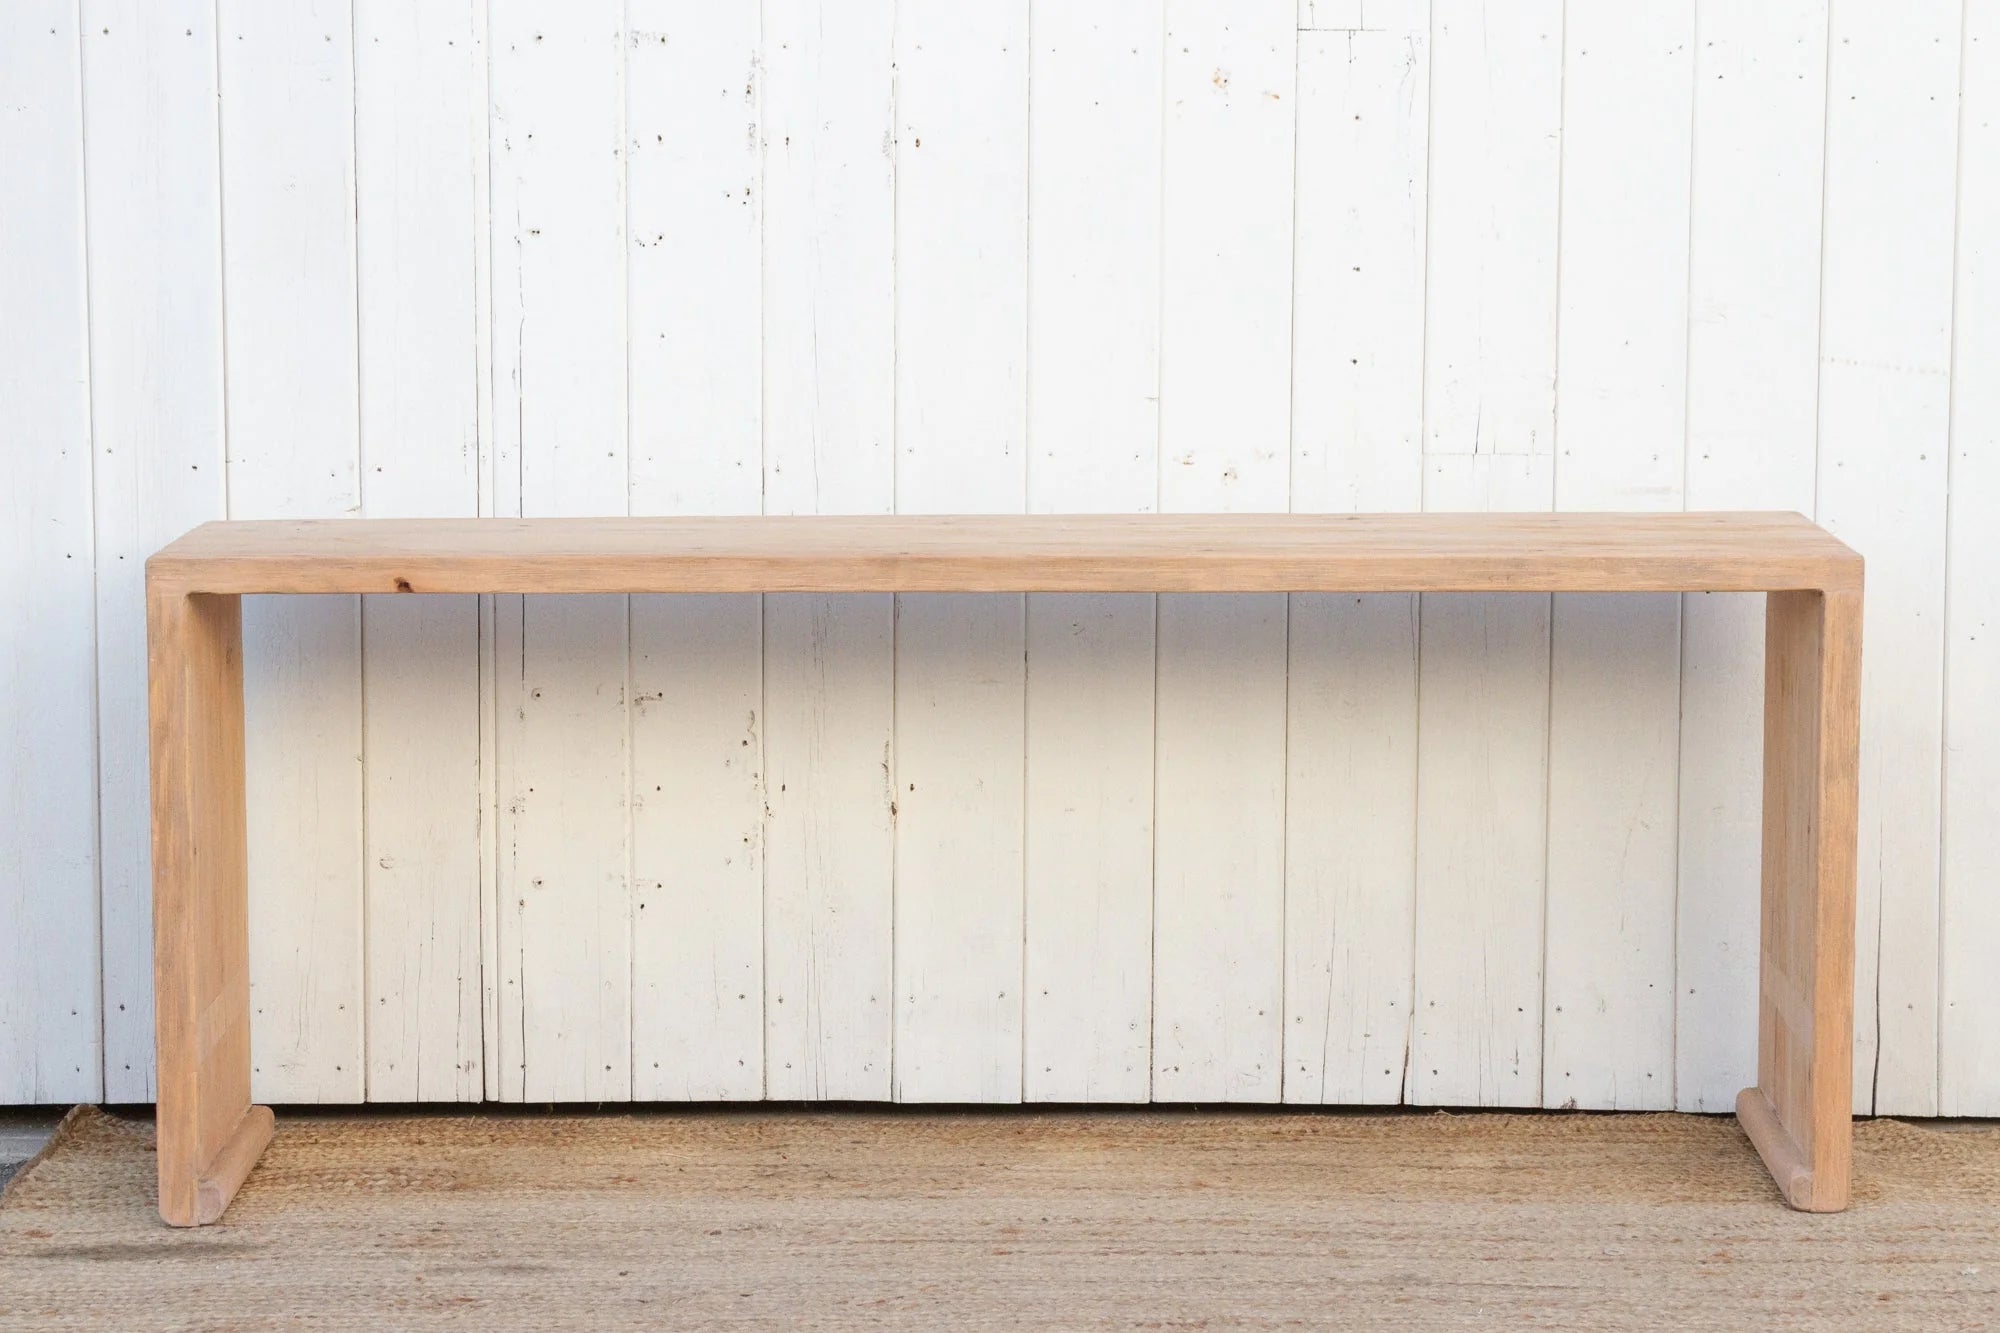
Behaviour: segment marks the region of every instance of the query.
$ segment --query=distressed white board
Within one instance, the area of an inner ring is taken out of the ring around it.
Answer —
[[[1297,1103],[1396,1102],[1402,1094],[1410,1035],[1416,816],[1417,598],[1412,595],[1296,594],[1290,599],[1286,816],[1284,1099]],[[1419,509],[1422,491],[1424,242],[1427,174],[1428,4],[1383,5],[1377,30],[1300,37],[1294,339],[1291,507],[1300,512]]]
[[[87,213],[97,624],[98,768],[105,1100],[144,1102],[153,1098],[153,1034],[148,780],[142,756],[148,743],[143,563],[152,552],[199,522],[224,516],[223,368],[214,6],[97,0],[83,7],[83,103]]]
[[[1025,505],[1028,21],[1026,0],[969,9],[934,0],[899,5],[896,38],[896,506],[899,512],[1018,512]],[[1014,1101],[1021,1097],[1024,702],[1024,600],[1019,594],[898,598],[896,617],[895,1096],[903,1101]]]
[[[892,597],[862,595],[831,597],[774,594],[765,598],[765,945],[764,1043],[767,1096],[776,1099],[887,1100],[891,1093],[893,898],[893,752]]]
[[[0,1102],[57,1103],[99,1097],[103,1066],[97,978],[97,802],[94,689],[92,472],[79,46],[76,7],[41,3],[9,8],[0,20],[0,180],[34,183],[33,204],[20,197],[0,210],[0,402],[5,402],[8,476],[0,506],[0,620],[7,636],[0,653],[0,847],[0,1053]]]
[[[486,123],[483,34],[469,9],[408,8],[376,0],[356,0],[354,19],[356,203],[362,504],[370,517],[472,516],[480,512],[480,269],[474,239],[486,226],[484,130]],[[483,1093],[480,856],[480,616],[476,597],[363,598],[363,650],[367,1096],[376,1101],[477,1100]]]
[[[1163,163],[1160,504],[1163,512],[1284,511],[1289,499],[1293,178],[1297,31],[1291,0],[1265,0],[1228,10],[1167,0]],[[1281,1087],[1284,856],[1285,600],[1284,596],[1168,596],[1160,599],[1156,738],[1153,1095],[1156,1100],[1277,1100]]]
[[[1417,698],[1417,605],[1415,597],[1380,595],[1296,595],[1290,612],[1286,802],[1284,1101],[1314,1103],[1394,1103],[1402,1096],[1411,1029],[1415,863]]]
[[[1677,850],[1680,655],[1678,595],[1556,596],[1552,624],[1543,1105],[1613,1109],[1663,1109],[1673,1105],[1674,939]],[[1679,509],[1683,495],[1694,5],[1689,0],[1649,0],[1646,4],[1566,10],[1555,497],[1557,509],[1586,511]]]
[[[1063,1102],[1144,1102],[1150,1090],[1153,865],[1154,603],[1151,597],[1043,595],[1029,598],[1027,616],[1024,1095],[1027,1100]]]
[[[1994,893],[2000,846],[2000,668],[2000,523],[2000,384],[1991,369],[2000,363],[2000,11],[1989,5],[1967,8],[1961,96],[1957,232],[1956,325],[1951,434],[1947,616],[1939,1115],[2000,1116],[2000,970],[1993,966],[1993,942],[2000,937],[2000,894]]]
[[[900,1102],[1015,1102],[1021,1097],[1023,727],[1022,598],[966,594],[898,597],[894,782],[896,833],[894,1094]]]
[[[1294,512],[1409,512],[1421,507],[1429,88],[1428,4],[1423,0],[1380,0],[1368,31],[1313,34],[1299,39],[1299,69],[1291,487]]]
[[[1960,5],[1931,0],[1887,10],[1834,7],[1830,32],[1819,407],[1818,517],[1866,558],[1857,937],[1856,1110],[1888,1114],[1931,1114],[1936,1110],[1938,1079],[1938,903],[1945,541]]]
[[[218,6],[229,517],[346,517],[360,509],[352,25],[346,0],[292,0],[268,5],[231,0]],[[363,734],[359,598],[247,598],[243,611],[254,1097],[267,1102],[348,1102],[363,1098]]]
[[[1478,499],[1471,474],[1486,465],[1451,462],[1463,456],[1503,454],[1547,459],[1552,452],[1562,71],[1562,5],[1556,0],[1511,4],[1472,0],[1432,0],[1427,272],[1425,328],[1425,452],[1435,463],[1426,475],[1458,474],[1444,505],[1426,498],[1426,508],[1465,507]],[[1522,507],[1547,508],[1549,498]]]
[[[1697,7],[1693,158],[1691,187],[1686,472],[1688,509],[1779,509],[1812,513],[1816,441],[1819,258],[1827,0],[1792,0],[1784,5]],[[1675,1099],[1682,1111],[1729,1112],[1739,1090],[1755,1082],[1761,837],[1764,599],[1759,595],[1694,593],[1683,598],[1678,894],[1676,946]]]
[[[762,398],[758,21],[754,7],[694,14],[662,0],[639,0],[631,5],[625,121],[630,150],[627,185],[632,512],[651,514],[755,514],[764,488],[760,450]],[[670,600],[649,598],[645,616],[670,616]],[[754,600],[737,599],[738,609],[755,619]]]
[[[1160,371],[1161,54],[1165,0],[1117,0],[1106,4],[1036,12],[1029,128],[1031,204],[1027,221],[1029,508],[1044,513],[1145,513],[1157,504]]]
[[[1365,25],[1366,12],[1375,6],[1364,6],[1363,0],[1298,0],[1298,25],[1301,31],[1346,32],[1362,29]],[[1388,5],[1393,6],[1398,0],[1388,0]]]
[[[1432,10],[1429,213],[1426,261],[1424,509],[1431,511],[1538,510],[1552,505],[1561,85],[1561,8],[1553,3],[1490,6],[1475,0],[1435,0]],[[1547,726],[1550,598],[1542,595],[1435,597],[1421,598],[1414,1018],[1405,1100],[1419,1104],[1540,1104],[1542,946],[1547,832]]]
[[[1493,596],[1426,598],[1423,613],[1418,799],[1415,1018],[1407,1100],[1420,1105],[1536,1105],[1540,1100],[1543,913],[1547,802],[1542,759],[1547,738],[1547,693],[1527,687],[1547,671],[1546,598]]]
[[[763,12],[763,96],[762,322],[765,510],[776,515],[891,513],[894,501],[895,353],[895,9],[893,1],[768,0]]]
[[[894,508],[894,4],[889,0],[837,6],[825,0],[771,0],[763,12],[763,448],[765,509],[771,513],[889,513]],[[764,1046],[767,1097],[887,1100],[891,1093],[893,902],[893,598],[769,596],[764,601],[765,753]]]
[[[696,597],[662,608],[655,599],[635,599],[632,646],[635,913],[633,923],[633,1096],[643,1100],[730,1100],[762,1097],[763,995],[760,615],[757,597]]]
[[[1229,596],[1190,594],[1162,601],[1159,634],[1153,1098],[1164,1101],[1274,1101],[1279,1098],[1284,954],[1285,710],[1286,604],[1283,595]]]
[[[1028,509],[1037,512],[1147,512],[1155,507],[1157,486],[1160,284],[1159,250],[1162,0],[1122,0],[1108,6],[1046,8],[1035,15],[1031,72],[1028,334]],[[1038,1102],[1145,1101],[1150,1085],[1155,599],[1148,596],[1035,595],[1027,598],[1027,704],[1024,1097]]]
[[[630,1096],[632,1083],[629,683],[629,602],[624,597],[529,597],[498,602],[500,841],[498,866],[501,1096],[527,1100],[597,1100]],[[496,397],[497,451],[516,462],[520,512],[531,517],[623,514],[628,502],[623,10],[608,1],[547,13],[511,3],[494,5],[490,15],[496,352],[494,374],[510,382]]]
[[[1028,62],[1026,0],[1008,0],[970,10],[941,0],[909,0],[898,7],[895,36],[896,500],[899,512],[1019,512],[1024,505]]]
[[[756,514],[762,493],[758,71],[758,13],[751,6],[695,11],[658,2],[628,6],[628,275],[632,513]],[[635,597],[632,606],[633,1095],[641,1099],[748,1099],[763,1095],[761,598],[747,597]]]

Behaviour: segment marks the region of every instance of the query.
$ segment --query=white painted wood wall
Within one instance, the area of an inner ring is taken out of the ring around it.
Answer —
[[[1815,514],[1869,558],[1856,1108],[1913,1115],[2000,1115],[2000,56],[2000,2],[1399,0],[740,1],[22,0],[0,16],[0,1102],[151,1099],[141,562],[204,518],[340,515],[1789,508]],[[851,597],[350,599],[253,603],[248,620],[256,1093],[275,1102],[772,1098],[1392,1102],[1724,1110],[1752,1074],[1761,609],[1755,598],[1703,597]]]

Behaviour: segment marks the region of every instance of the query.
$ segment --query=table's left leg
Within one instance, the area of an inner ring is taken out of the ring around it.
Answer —
[[[215,1223],[272,1136],[272,1112],[250,1101],[250,1039],[240,597],[193,594],[148,586],[157,1089],[157,1155],[160,1214],[172,1226]]]

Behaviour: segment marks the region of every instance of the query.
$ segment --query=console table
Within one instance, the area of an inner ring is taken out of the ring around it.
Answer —
[[[147,562],[160,1215],[174,1226],[216,1222],[273,1135],[273,1113],[251,1102],[240,595],[247,594],[918,592],[1763,592],[1768,594],[1758,1084],[1739,1095],[1737,1116],[1789,1203],[1802,1210],[1839,1211],[1849,1199],[1856,810],[1863,561],[1854,551],[1797,514],[1119,516],[231,521],[199,526]]]

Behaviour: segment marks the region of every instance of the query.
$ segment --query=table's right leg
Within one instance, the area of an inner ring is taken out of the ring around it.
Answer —
[[[250,1039],[240,597],[186,594],[149,584],[148,592],[159,1207],[164,1221],[182,1227],[216,1222],[272,1136],[272,1113],[250,1102]]]
[[[1793,1208],[1839,1212],[1849,1201],[1852,1127],[1852,1038],[1862,594],[1857,590],[1774,592],[1768,598],[1758,1084],[1738,1097],[1739,1120]]]

